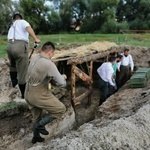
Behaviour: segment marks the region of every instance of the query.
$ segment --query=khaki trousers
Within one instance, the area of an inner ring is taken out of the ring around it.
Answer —
[[[7,48],[7,52],[10,63],[10,72],[17,72],[18,84],[25,84],[26,82],[26,76],[29,63],[28,54],[28,46],[27,42],[19,40],[15,40],[14,42],[9,42]]]
[[[42,85],[35,87],[32,86],[27,84],[26,87],[25,95],[25,99],[29,105],[29,109],[30,109],[33,116],[33,122],[39,122],[37,121],[41,120],[43,110],[47,111],[52,117],[57,118],[61,117],[61,115],[65,113],[66,109],[66,108],[63,103],[58,100],[50,91],[48,88],[48,86],[46,87]]]

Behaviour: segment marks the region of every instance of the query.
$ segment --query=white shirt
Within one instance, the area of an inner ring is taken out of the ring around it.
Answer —
[[[109,82],[111,84],[109,85],[114,85],[114,83],[112,81],[112,76],[114,72],[112,65],[110,62],[106,62],[102,64],[97,70],[97,71],[99,75],[105,82]]]
[[[124,57],[123,58],[121,62],[121,63],[118,64],[118,69],[120,69],[120,65],[125,66],[131,65],[130,66],[132,71],[134,68],[134,63],[131,55],[130,54],[126,57],[123,52],[122,54],[120,54]]]
[[[7,38],[9,39],[7,40],[14,39],[19,40],[23,40],[27,42],[29,42],[29,34],[26,29],[26,27],[30,26],[30,25],[27,21],[23,20],[18,20],[14,21],[14,22],[10,28],[8,32]]]

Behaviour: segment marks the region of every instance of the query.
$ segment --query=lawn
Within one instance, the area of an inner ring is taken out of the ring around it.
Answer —
[[[139,46],[150,47],[150,34],[53,34],[51,35],[39,35],[38,37],[40,38],[41,42],[40,46],[39,44],[39,48],[41,47],[43,43],[47,41],[51,41],[55,43],[57,43],[57,47],[63,45],[63,48],[65,45],[72,44],[86,44],[97,41],[107,41],[114,42],[119,45],[122,44],[134,46]],[[0,36],[0,57],[2,57],[6,56],[6,52],[7,42],[6,36]],[[33,39],[31,38],[30,40],[29,47],[32,48],[34,43]]]

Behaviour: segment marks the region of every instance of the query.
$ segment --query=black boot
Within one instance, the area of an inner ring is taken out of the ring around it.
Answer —
[[[21,93],[21,98],[24,99],[24,95],[25,89],[26,84],[19,84],[19,88]]]
[[[34,144],[37,142],[41,142],[45,141],[45,139],[41,137],[38,130],[34,129],[33,131],[33,135],[32,142]]]
[[[42,118],[39,122],[34,125],[33,128],[38,130],[41,134],[46,135],[50,134],[49,133],[45,128],[45,125],[54,120],[55,118],[48,115],[46,115],[46,116]]]
[[[10,76],[12,84],[13,88],[14,87],[18,84],[17,73],[18,72],[10,72]]]
[[[48,135],[49,133],[45,128],[45,126],[43,126],[38,123],[36,123],[33,127],[33,129],[38,130],[38,132],[39,132],[44,135]]]

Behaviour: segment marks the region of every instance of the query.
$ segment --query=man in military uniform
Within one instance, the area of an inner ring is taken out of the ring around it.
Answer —
[[[60,74],[56,66],[50,59],[53,56],[55,47],[54,47],[53,43],[49,42],[46,42],[42,47],[40,54],[31,59],[27,75],[27,82],[25,94],[25,99],[29,105],[29,109],[30,109],[33,116],[33,123],[34,121],[33,128],[33,136],[32,143],[41,142],[45,141],[43,140],[45,139],[40,136],[40,133],[46,135],[48,135],[48,131],[45,129],[45,125],[50,122],[56,118],[58,118],[63,114],[65,113],[66,109],[66,108],[63,103],[60,102],[50,91],[48,87],[48,85],[51,79],[53,79],[57,85],[61,87],[65,87],[66,85],[66,81],[64,76]],[[42,119],[41,117],[43,110],[47,111],[49,115],[45,115]]]
[[[8,32],[8,37],[7,35],[8,41],[7,52],[10,63],[10,75],[13,88],[12,92],[13,94],[13,89],[14,91],[17,84],[18,84],[21,92],[21,97],[24,98],[24,94],[26,82],[26,76],[29,62],[28,53],[29,33],[36,43],[40,43],[40,41],[36,36],[33,30],[28,22],[24,20],[20,14],[14,14],[13,17],[13,23]]]

